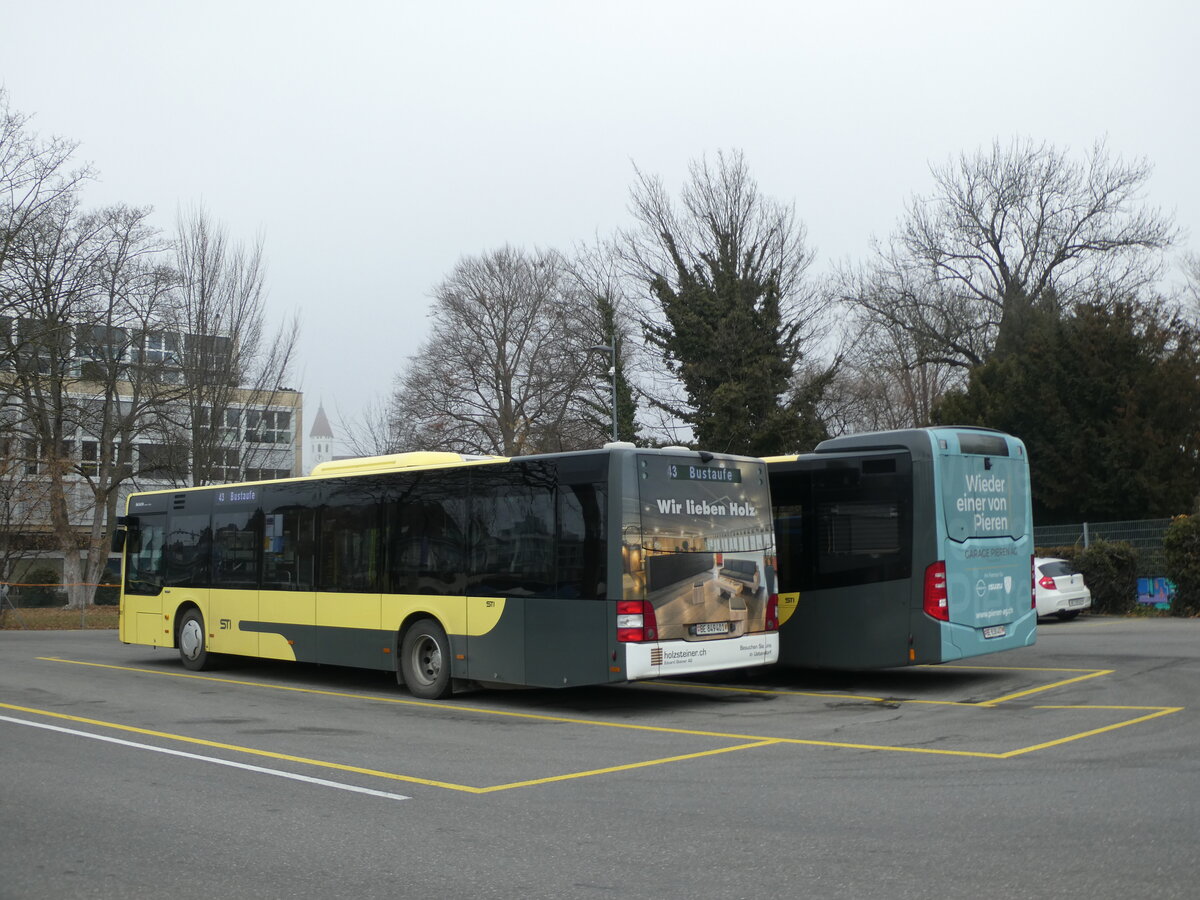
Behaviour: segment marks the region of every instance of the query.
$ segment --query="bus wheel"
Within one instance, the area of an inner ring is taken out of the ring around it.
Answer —
[[[211,661],[206,645],[203,617],[197,609],[190,609],[183,615],[178,626],[177,643],[181,660],[186,668],[197,671],[209,668]]]
[[[422,699],[439,699],[447,697],[452,693],[450,652],[448,639],[443,629],[433,619],[422,619],[411,626],[403,638],[400,655],[400,675],[411,694]]]

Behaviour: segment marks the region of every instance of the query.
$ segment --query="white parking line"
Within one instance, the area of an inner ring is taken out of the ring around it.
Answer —
[[[353,792],[395,800],[406,800],[411,798],[404,795],[365,788],[259,766],[130,741],[49,724],[0,715],[0,720],[22,725],[88,738],[133,748],[146,750],[240,769]]]

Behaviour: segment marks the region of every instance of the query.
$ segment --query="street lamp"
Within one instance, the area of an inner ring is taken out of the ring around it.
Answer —
[[[612,439],[615,443],[618,439],[617,396],[617,382],[615,330],[608,345],[596,345],[588,347],[589,351],[605,352],[609,354],[610,360],[609,374],[611,378],[612,400]]]

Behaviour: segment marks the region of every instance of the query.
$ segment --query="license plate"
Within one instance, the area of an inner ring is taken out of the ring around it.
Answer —
[[[983,638],[988,639],[1006,636],[1006,627],[1001,625],[989,626],[983,628]]]
[[[1068,601],[1068,607],[1083,607],[1086,603],[1085,599],[1081,597],[1082,598],[1073,598]]]
[[[694,635],[703,635],[724,634],[728,632],[729,626],[728,622],[717,622],[713,623],[699,623],[694,626],[693,631]]]

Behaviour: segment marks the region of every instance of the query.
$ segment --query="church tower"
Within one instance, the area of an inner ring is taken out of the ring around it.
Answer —
[[[318,408],[309,436],[310,451],[306,456],[306,474],[309,474],[316,465],[333,460],[333,450],[334,436],[322,404]]]

